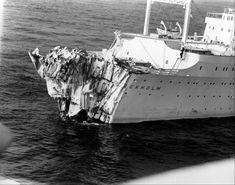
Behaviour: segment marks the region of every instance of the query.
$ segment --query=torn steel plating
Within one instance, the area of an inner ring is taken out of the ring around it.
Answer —
[[[129,59],[116,59],[109,50],[104,51],[101,56],[94,52],[88,52],[84,50],[73,49],[71,52],[66,47],[64,48],[57,46],[51,50],[47,56],[45,57],[39,54],[39,50],[37,47],[33,52],[29,52],[29,55],[39,75],[46,80],[48,94],[57,100],[61,117],[64,121],[69,118],[73,118],[82,121],[95,121],[107,123],[111,123],[119,102],[125,90],[127,82],[130,77],[131,73],[149,73],[151,69],[149,66],[137,65],[136,61]]]

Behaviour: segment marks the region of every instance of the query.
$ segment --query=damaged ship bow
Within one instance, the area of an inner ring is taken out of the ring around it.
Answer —
[[[105,50],[101,53],[92,52],[88,52],[84,50],[79,50],[76,48],[69,51],[66,47],[64,48],[58,46],[50,50],[51,51],[45,57],[39,54],[39,50],[37,47],[33,52],[29,52],[29,55],[40,77],[46,80],[48,94],[52,97],[57,100],[59,108],[60,116],[62,120],[75,120],[93,122],[111,123],[113,119],[115,112],[125,90],[132,73],[148,73],[150,68],[136,65],[136,62],[130,59],[116,59],[109,50]]]

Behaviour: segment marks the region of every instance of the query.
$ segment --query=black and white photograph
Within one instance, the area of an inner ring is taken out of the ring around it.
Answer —
[[[235,0],[0,0],[0,185],[235,185],[235,180],[235,40]]]

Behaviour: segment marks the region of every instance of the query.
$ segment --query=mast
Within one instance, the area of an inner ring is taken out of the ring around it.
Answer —
[[[146,11],[145,18],[144,29],[143,33],[144,35],[148,35],[149,27],[150,16],[151,8],[152,0],[147,0]]]
[[[146,10],[145,17],[144,29],[143,33],[144,35],[148,35],[149,29],[149,25],[151,9],[152,2],[159,2],[173,4],[184,5],[186,6],[185,9],[184,26],[183,31],[182,41],[185,45],[188,35],[189,26],[191,11],[191,6],[192,0],[147,0]]]
[[[186,11],[185,9],[184,25],[182,39],[182,43],[185,44],[187,40],[189,30],[189,26],[191,13],[191,4],[192,0],[188,0],[186,4],[185,3],[186,8],[185,6]]]

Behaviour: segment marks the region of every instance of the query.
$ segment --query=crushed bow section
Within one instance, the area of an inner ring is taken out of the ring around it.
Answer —
[[[53,48],[46,57],[39,54],[39,50],[37,47],[33,52],[29,52],[29,55],[39,75],[46,80],[48,94],[57,100],[61,117],[63,120],[74,119],[81,121],[93,121],[107,123],[111,123],[116,109],[121,98],[125,90],[127,82],[133,72],[138,74],[149,73],[151,68],[151,64],[146,63],[142,65],[131,59],[116,59],[108,49],[102,53],[90,52],[83,50],[74,49],[70,51],[66,48],[62,48],[58,46]]]

